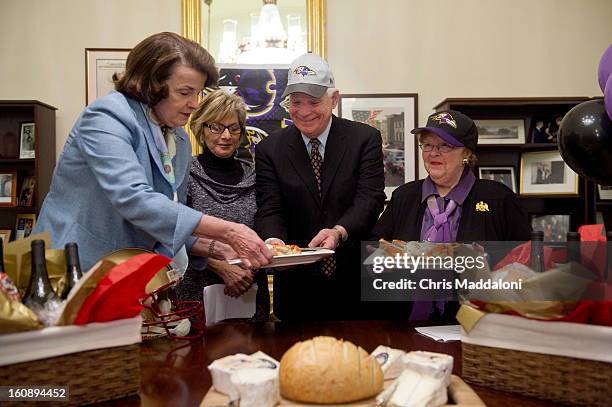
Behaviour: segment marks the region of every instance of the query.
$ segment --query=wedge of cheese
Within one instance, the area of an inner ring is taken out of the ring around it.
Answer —
[[[447,401],[447,391],[442,378],[435,377],[408,369],[403,371],[394,384],[395,389],[383,405],[387,407],[435,407],[444,405]]]
[[[231,376],[238,371],[245,369],[258,369],[271,370],[278,376],[278,371],[279,363],[269,356],[262,352],[257,352],[251,355],[240,353],[224,357],[216,360],[207,367],[211,374],[213,387],[219,392],[226,394],[233,400],[237,399],[239,395],[237,390],[231,381]]]
[[[445,387],[450,385],[451,376],[453,368],[453,357],[446,354],[422,351],[411,351],[402,356],[400,362],[404,369],[408,369],[417,372],[425,374],[433,377],[442,379]]]
[[[379,363],[383,372],[385,380],[393,379],[398,377],[404,369],[404,366],[401,362],[401,357],[407,352],[381,345],[379,345],[371,354]]]
[[[240,407],[275,407],[280,401],[280,395],[278,369],[254,368],[246,368],[233,373],[230,380],[236,390],[238,395]]]

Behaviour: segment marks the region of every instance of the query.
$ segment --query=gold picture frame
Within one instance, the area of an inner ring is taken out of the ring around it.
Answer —
[[[563,160],[558,150],[545,151],[523,152],[521,156],[519,195],[526,196],[574,196],[578,195],[579,189],[579,177]]]
[[[326,23],[326,4],[327,0],[304,0],[306,3],[307,25],[307,39],[308,51],[313,52],[326,59],[326,41],[325,37]],[[186,38],[202,43],[201,33],[202,29],[201,14],[202,0],[181,0],[181,19],[182,35]]]
[[[325,35],[326,27],[326,4],[327,0],[304,0],[306,5],[307,33],[307,45],[308,51],[313,52],[326,59],[326,40]],[[181,32],[184,37],[202,44],[202,6],[203,0],[181,0]],[[192,147],[192,154],[196,155],[201,152],[196,138],[187,124],[185,129],[189,135]]]

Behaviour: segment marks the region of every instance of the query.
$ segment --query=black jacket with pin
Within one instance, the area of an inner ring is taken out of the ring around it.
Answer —
[[[522,208],[517,197],[511,190],[501,183],[489,180],[476,179],[462,206],[462,211],[456,238],[456,242],[499,241],[526,241],[530,239],[531,228],[526,214]],[[427,207],[426,200],[421,202],[423,179],[405,184],[394,191],[390,202],[373,230],[374,237],[388,240],[397,239],[407,241],[419,241],[424,214]]]

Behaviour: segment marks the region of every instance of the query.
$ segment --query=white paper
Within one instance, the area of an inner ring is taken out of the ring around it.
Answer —
[[[206,325],[210,325],[225,319],[232,318],[250,318],[256,313],[256,304],[257,284],[254,284],[248,291],[238,298],[231,297],[224,294],[225,284],[213,284],[215,285],[205,286],[203,294],[206,321]]]
[[[52,357],[90,350],[128,345],[141,342],[141,336],[140,331],[143,319],[139,315],[133,318],[125,319],[102,323],[93,323],[81,326],[72,325],[68,326],[54,326],[38,330],[0,335],[0,366]]]
[[[419,327],[414,328],[417,332],[434,340],[440,342],[456,341],[461,340],[461,334],[460,325],[450,325],[446,326],[441,326]]]
[[[516,316],[489,313],[481,318],[469,333],[463,332],[462,342],[476,345],[553,355],[612,363],[612,327],[596,325],[554,321],[538,321]]]

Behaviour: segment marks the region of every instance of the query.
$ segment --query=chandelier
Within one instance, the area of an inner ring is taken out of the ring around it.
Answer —
[[[239,40],[237,36],[238,21],[233,19],[223,19],[223,30],[220,42],[220,51],[217,60],[221,63],[246,64],[288,64],[298,56],[306,52],[306,33],[301,30],[301,16],[297,14],[286,14],[286,30],[277,5],[277,0],[263,0],[263,4],[259,12],[250,15],[250,35]]]

